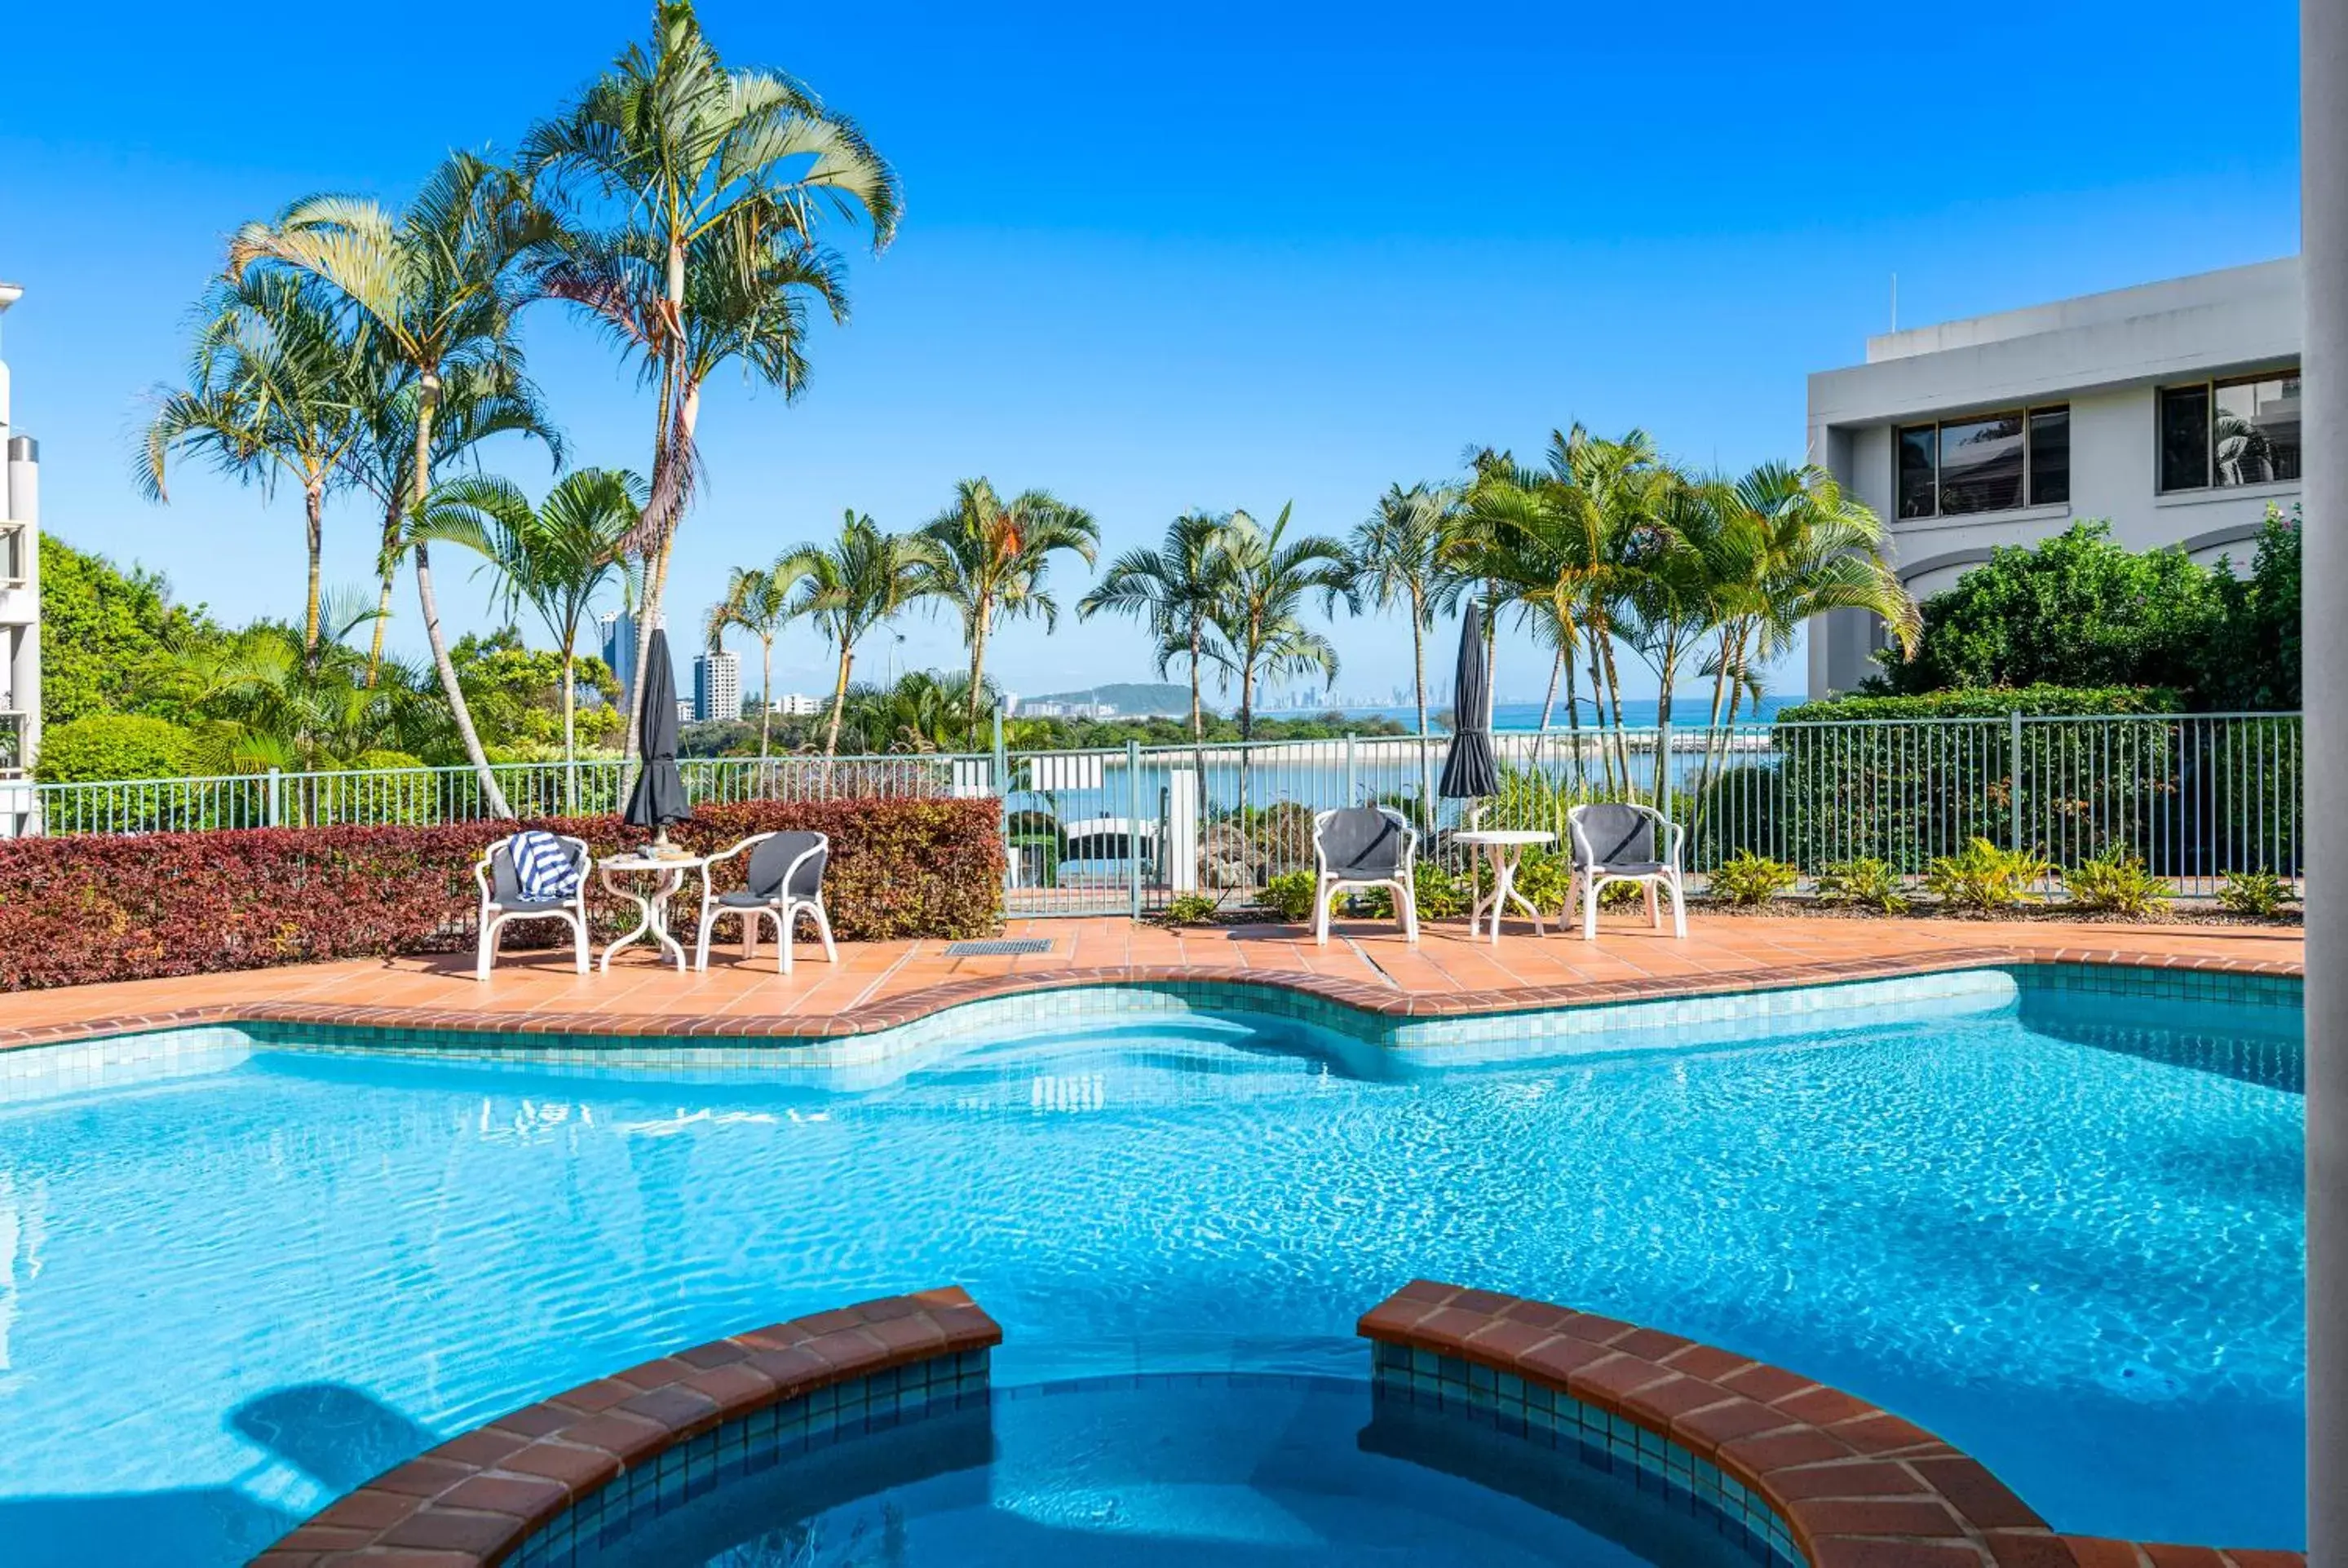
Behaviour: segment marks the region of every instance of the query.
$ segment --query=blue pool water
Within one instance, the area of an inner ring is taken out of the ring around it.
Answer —
[[[927,1419],[732,1483],[582,1555],[579,1568],[739,1568],[769,1563],[803,1568],[911,1568],[951,1563],[956,1568],[1194,1568],[1202,1561],[1241,1568],[1750,1568],[1756,1560],[1658,1496],[1458,1419],[1374,1405],[1365,1384],[1268,1374],[1174,1375],[1041,1385],[999,1393],[992,1407]]]
[[[16,1087],[0,1122],[0,1563],[86,1563],[85,1531],[132,1532],[158,1564],[233,1563],[332,1495],[453,1431],[651,1354],[855,1297],[948,1282],[963,1284],[1006,1326],[999,1383],[1174,1370],[1362,1376],[1355,1316],[1413,1275],[1447,1277],[1599,1309],[1739,1348],[1873,1398],[1976,1453],[2061,1529],[2281,1547],[2301,1543],[2303,1364],[2302,1110],[2286,1011],[2027,991],[2021,999],[1766,1041],[1606,1054],[1380,1053],[1289,1020],[1193,1015],[985,1034],[887,1071],[765,1074],[456,1062],[218,1043],[152,1073]]]

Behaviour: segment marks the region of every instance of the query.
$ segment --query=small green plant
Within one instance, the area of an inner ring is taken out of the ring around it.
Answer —
[[[2174,897],[2174,890],[2161,878],[2150,873],[2142,858],[2114,846],[2061,873],[2064,886],[2073,906],[2085,910],[2112,913],[2132,917],[2150,917],[2165,912]]]
[[[1910,905],[1903,894],[1898,872],[1886,861],[1865,857],[1827,866],[1817,874],[1816,900],[1822,906],[1858,907],[1891,915],[1904,914]]]
[[[1169,926],[1178,927],[1200,926],[1211,923],[1220,907],[1220,899],[1204,894],[1187,893],[1175,896],[1169,902],[1165,912],[1165,920]]]
[[[2287,906],[2299,900],[2293,883],[2262,867],[2250,872],[2229,872],[2224,875],[2217,897],[2220,907],[2231,913],[2258,917],[2271,917],[2282,913]]]
[[[1417,911],[1422,921],[1457,917],[1468,910],[1469,894],[1463,880],[1431,860],[1421,858],[1414,861],[1413,884]],[[1354,897],[1354,911],[1363,918],[1392,918],[1392,896],[1385,888],[1372,888]]]
[[[1713,870],[1708,880],[1711,896],[1733,906],[1759,907],[1776,896],[1796,886],[1799,873],[1791,864],[1756,856],[1748,849],[1740,849],[1737,854]]]
[[[1514,893],[1544,911],[1563,908],[1572,868],[1568,856],[1552,851],[1533,850],[1525,854],[1518,864],[1511,882]],[[1478,854],[1466,880],[1475,897],[1488,896],[1493,884],[1490,861]],[[1458,906],[1461,913],[1468,907],[1464,901]]]
[[[1256,893],[1255,903],[1277,914],[1282,919],[1293,924],[1313,918],[1317,880],[1314,871],[1298,869],[1275,875]]]
[[[1924,885],[1950,908],[1983,914],[2006,909],[2037,898],[2033,887],[2051,873],[2050,863],[2030,853],[2003,849],[1985,838],[1976,836],[1957,856],[1935,857],[1927,867]]]

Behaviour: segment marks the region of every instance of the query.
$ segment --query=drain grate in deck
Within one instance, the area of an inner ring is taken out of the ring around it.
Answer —
[[[945,955],[949,957],[1007,956],[1049,953],[1054,944],[1047,938],[1006,938],[955,941],[946,948]]]

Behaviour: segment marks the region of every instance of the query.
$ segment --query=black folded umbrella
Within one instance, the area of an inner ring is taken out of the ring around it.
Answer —
[[[623,817],[626,825],[655,830],[655,845],[664,845],[669,824],[690,819],[692,814],[677,767],[678,715],[672,661],[664,631],[655,629],[651,635],[646,661],[639,677],[641,765]]]
[[[1488,688],[1480,602],[1471,599],[1464,615],[1455,683],[1454,730],[1438,787],[1441,798],[1480,799],[1498,794],[1499,786],[1489,730]]]

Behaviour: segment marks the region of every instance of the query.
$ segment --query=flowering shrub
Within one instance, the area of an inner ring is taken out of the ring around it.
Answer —
[[[134,836],[65,836],[0,841],[0,990],[243,969],[315,960],[468,949],[479,896],[470,870],[485,845],[524,825],[582,836],[599,857],[643,843],[644,835],[611,816],[513,823],[245,830]],[[671,837],[702,853],[723,848],[752,834],[786,828],[824,831],[832,840],[824,896],[841,939],[990,936],[1001,927],[1004,862],[994,801],[866,800],[702,805]],[[591,908],[609,937],[634,909],[609,898],[591,878]],[[690,878],[671,909],[680,937],[697,920],[697,878]],[[552,922],[509,927],[509,946],[565,935]],[[739,884],[746,856],[719,869],[720,887]]]

